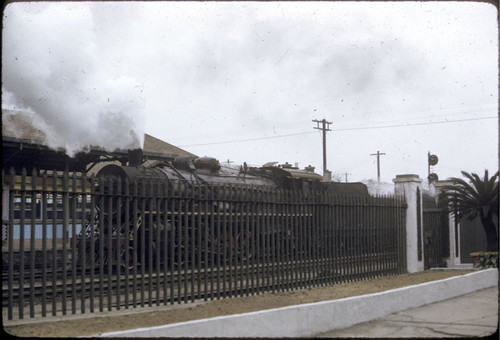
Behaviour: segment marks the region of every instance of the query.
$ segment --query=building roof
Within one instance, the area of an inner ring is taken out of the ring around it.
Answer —
[[[22,112],[2,109],[2,165],[4,169],[12,167],[19,171],[23,166],[28,170],[34,167],[40,169],[81,171],[86,168],[88,164],[100,162],[103,158],[107,160],[112,159],[123,162],[128,159],[128,150],[116,150],[112,152],[108,152],[99,147],[91,147],[88,151],[79,153],[72,158],[65,154],[63,149],[55,150],[48,147],[45,142],[47,136],[44,132],[33,125],[29,114]],[[196,157],[197,156],[173,145],[145,133],[143,154],[145,159],[152,160],[170,160],[178,156]]]
[[[170,155],[181,156],[186,156],[195,157],[197,156],[184,150],[180,148],[168,143],[161,140],[148,134],[144,134],[144,146],[143,148],[144,152]]]
[[[2,109],[2,138],[8,137],[9,138],[16,138],[21,140],[32,141],[41,144],[44,139],[46,138],[46,134],[42,131],[33,126],[33,125],[28,114],[11,110]]]

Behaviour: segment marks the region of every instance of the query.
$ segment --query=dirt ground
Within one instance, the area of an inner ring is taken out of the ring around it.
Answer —
[[[69,320],[57,321],[45,321],[29,324],[10,326],[4,326],[4,332],[19,337],[65,337],[96,336],[102,333],[107,332],[161,325],[204,318],[248,312],[287,306],[342,298],[373,293],[387,290],[466,274],[472,272],[464,270],[432,270],[413,274],[405,274],[337,285],[316,287],[300,290],[270,293],[245,297],[231,298],[197,303],[168,306],[152,309],[145,308],[116,313],[107,313],[74,317]]]

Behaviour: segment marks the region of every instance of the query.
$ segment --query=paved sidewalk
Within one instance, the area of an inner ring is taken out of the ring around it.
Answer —
[[[315,337],[325,338],[338,337],[392,338],[405,337],[419,338],[428,337],[484,337],[496,334],[495,338],[498,339],[498,318],[499,304],[498,287],[492,287],[458,297],[393,314],[383,318],[363,323],[346,328],[315,335]]]

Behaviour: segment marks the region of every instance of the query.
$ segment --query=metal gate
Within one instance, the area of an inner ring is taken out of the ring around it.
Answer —
[[[424,249],[424,269],[429,269],[435,267],[446,267],[446,259],[450,257],[449,240],[449,223],[447,214],[438,209],[435,199],[432,197],[424,196],[422,197],[423,205],[423,227]]]

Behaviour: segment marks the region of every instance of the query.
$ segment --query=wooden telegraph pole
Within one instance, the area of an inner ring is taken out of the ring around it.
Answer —
[[[327,171],[326,150],[326,132],[331,130],[328,125],[332,124],[332,122],[328,122],[324,119],[320,120],[314,120],[312,121],[317,123],[317,126],[313,128],[315,129],[322,130],[323,140],[323,175],[325,175]],[[321,127],[320,125],[321,122]]]
[[[376,154],[370,154],[373,156],[377,156],[377,178],[379,184],[380,182],[380,155],[385,155],[385,153],[380,153],[378,150]]]

